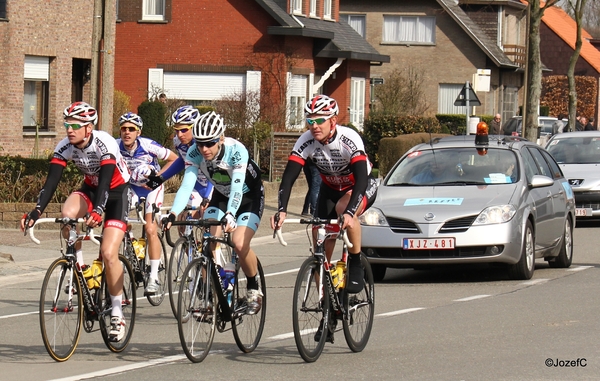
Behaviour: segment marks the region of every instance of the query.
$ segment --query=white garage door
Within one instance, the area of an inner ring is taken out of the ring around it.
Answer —
[[[225,96],[244,93],[246,90],[246,75],[237,73],[197,73],[175,72],[164,72],[164,80],[163,84],[165,92],[169,97],[185,100],[218,100]]]

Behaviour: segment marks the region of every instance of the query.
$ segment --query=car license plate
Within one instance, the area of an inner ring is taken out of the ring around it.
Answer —
[[[576,208],[576,216],[581,216],[583,217],[588,216],[592,216],[592,209],[590,208]]]
[[[403,238],[403,250],[433,250],[454,249],[455,245],[455,238],[450,238],[426,239],[419,239]]]

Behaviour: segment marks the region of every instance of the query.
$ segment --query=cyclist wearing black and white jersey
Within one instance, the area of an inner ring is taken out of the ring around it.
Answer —
[[[64,203],[61,211],[62,217],[86,219],[86,225],[93,228],[100,225],[104,216],[104,220],[100,256],[104,263],[107,284],[112,305],[109,339],[113,341],[121,341],[125,332],[125,322],[121,308],[123,284],[123,269],[118,258],[118,250],[126,230],[126,220],[129,208],[128,195],[130,174],[115,139],[106,132],[93,129],[98,119],[96,110],[85,102],[76,102],[64,109],[64,126],[68,137],[60,141],[54,151],[46,181],[39,195],[35,209],[24,215],[21,221],[21,229],[30,228],[41,215],[53,196],[66,164],[70,160],[84,173],[84,182],[80,189],[72,193]],[[78,257],[78,263],[83,266],[83,258]]]
[[[258,265],[256,256],[249,244],[259,226],[264,207],[264,192],[260,169],[256,163],[250,159],[248,151],[243,144],[232,138],[224,137],[225,125],[222,117],[212,111],[203,115],[194,123],[193,130],[195,143],[188,151],[186,158],[186,168],[183,181],[174,201],[170,214],[164,221],[167,229],[181,212],[199,174],[203,174],[214,186],[214,191],[209,204],[204,214],[205,218],[213,218],[226,222],[225,231],[232,232],[231,238],[233,247],[239,258],[241,266],[247,276],[247,293],[246,298],[249,314],[255,314],[261,309],[263,295],[260,290],[256,277],[258,273]],[[214,227],[212,233],[219,236],[221,227]]]
[[[192,147],[195,142],[192,130],[194,123],[200,116],[198,109],[190,105],[180,106],[172,115],[171,118],[175,132],[173,139],[173,145],[177,152],[179,157],[173,164],[164,170],[162,174],[155,176],[150,176],[150,186],[155,187],[184,170],[185,166],[185,160],[188,150]],[[204,175],[200,173],[197,178],[192,192],[189,198],[187,205],[199,211],[198,213],[194,212],[193,218],[200,218],[202,215],[202,210],[207,206],[213,191],[213,185]]]
[[[153,217],[153,204],[160,208],[164,199],[164,188],[162,184],[153,190],[147,188],[148,176],[159,174],[161,170],[158,160],[166,161],[163,171],[169,167],[177,158],[177,154],[149,138],[140,136],[143,128],[143,122],[140,116],[132,112],[128,112],[119,117],[120,133],[121,138],[117,139],[120,151],[131,173],[130,185],[132,192],[132,198],[131,205],[135,205],[141,198],[145,198],[144,217],[146,222],[144,226],[150,261],[150,274],[147,287],[144,292],[144,296],[156,294],[160,287],[158,279],[158,272],[160,264],[161,246],[158,234],[158,226]]]
[[[309,130],[302,134],[295,144],[283,174],[278,197],[278,211],[279,221],[276,226],[276,216],[271,217],[271,227],[278,230],[287,216],[287,207],[292,187],[308,157],[313,161],[320,173],[322,179],[315,217],[326,219],[343,217],[341,228],[346,229],[353,246],[349,251],[349,278],[346,289],[350,294],[362,291],[364,270],[360,261],[361,245],[361,230],[358,218],[374,201],[376,193],[376,181],[370,173],[371,165],[365,152],[364,144],[359,134],[351,128],[337,125],[338,105],[334,99],[324,95],[318,95],[305,104],[305,114]],[[329,240],[325,245],[327,259],[330,260],[335,244],[335,240]]]

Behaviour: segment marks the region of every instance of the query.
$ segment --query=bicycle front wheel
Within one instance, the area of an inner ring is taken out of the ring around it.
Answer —
[[[232,328],[235,340],[240,350],[245,353],[249,353],[255,350],[261,338],[265,323],[267,300],[266,285],[264,272],[261,264],[257,257],[258,278],[259,290],[262,294],[262,304],[260,310],[254,314],[247,314],[246,296],[247,288],[247,282],[246,275],[238,262],[232,299],[233,309],[232,324]]]
[[[330,304],[327,282],[320,282],[319,270],[322,268],[317,260],[313,258],[308,258],[302,265],[296,279],[293,296],[293,309],[292,313],[294,337],[298,351],[302,358],[307,362],[313,362],[317,360],[321,354],[328,336],[328,328],[326,322],[329,322]],[[319,297],[319,288],[323,289],[322,298]]]
[[[167,280],[169,297],[172,312],[175,318],[177,318],[177,294],[179,290],[183,273],[188,264],[191,260],[190,241],[185,237],[181,237],[176,242],[172,250],[170,258],[168,262]]]
[[[81,297],[82,292],[78,280],[78,274],[69,261],[64,258],[59,258],[52,263],[48,269],[43,282],[40,296],[39,311],[40,328],[45,348],[51,357],[56,361],[60,362],[68,360],[72,355],[77,347],[80,336],[84,310]]]
[[[160,305],[164,299],[167,287],[167,254],[164,242],[161,236],[159,236],[160,248],[161,248],[160,261],[158,272],[158,281],[160,285],[159,289],[157,293],[153,295],[147,295],[147,299],[151,305],[156,306]],[[150,269],[149,264],[146,273],[150,275]],[[147,255],[148,262],[149,263],[149,258]]]
[[[183,349],[189,360],[196,363],[203,361],[209,352],[213,341],[216,328],[216,315],[217,307],[216,292],[213,284],[208,282],[206,265],[203,258],[197,258],[188,265],[183,273],[178,296],[177,318],[180,341]]]
[[[119,341],[111,341],[109,336],[112,305],[106,281],[105,273],[103,270],[101,286],[99,290],[101,297],[99,302],[101,307],[100,322],[100,329],[105,345],[113,352],[117,353],[121,352],[127,347],[132,335],[135,323],[136,305],[137,305],[136,296],[136,284],[133,271],[130,264],[124,256],[120,255],[118,257],[123,269],[123,283],[121,307],[125,321],[125,336]]]
[[[348,317],[343,319],[343,330],[346,341],[350,349],[355,352],[359,352],[363,350],[367,344],[370,337],[374,316],[374,302],[375,298],[374,291],[374,280],[372,270],[368,261],[365,256],[361,254],[361,260],[364,270],[364,286],[362,292],[355,294],[349,294],[344,291],[343,301],[346,311],[348,311]]]

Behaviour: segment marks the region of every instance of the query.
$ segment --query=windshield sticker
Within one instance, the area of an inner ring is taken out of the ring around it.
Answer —
[[[552,141],[549,146],[551,146],[555,145],[559,143],[560,139],[556,139]]]
[[[411,199],[406,199],[404,205],[405,206],[431,205],[461,205],[464,199],[465,198],[415,198]]]
[[[566,194],[569,199],[573,199],[574,197],[573,191],[568,181],[562,181],[561,184],[565,190]]]
[[[512,181],[511,177],[506,175],[502,173],[491,173],[490,172],[489,177],[485,178],[484,179],[485,182],[489,184],[503,184],[512,183]]]
[[[412,158],[420,156],[422,152],[420,151],[416,151],[411,153],[406,157],[411,158]]]

